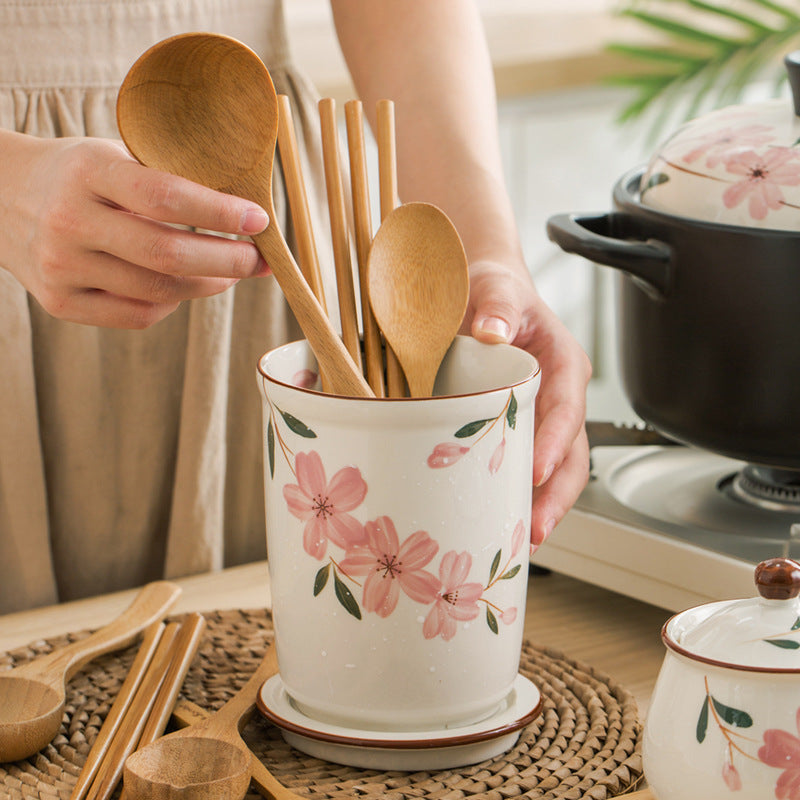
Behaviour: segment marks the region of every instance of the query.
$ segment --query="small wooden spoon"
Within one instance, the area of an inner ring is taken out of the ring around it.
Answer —
[[[145,586],[128,609],[112,622],[84,639],[74,642],[47,655],[0,674],[0,762],[8,762],[27,758],[45,747],[57,734],[62,721],[65,698],[65,684],[81,667],[99,655],[126,647],[134,641],[137,635],[152,623],[164,616],[174,604],[181,592],[180,586],[161,580]]]
[[[191,33],[168,38],[149,49],[133,64],[120,89],[117,102],[117,121],[122,138],[132,154],[145,165],[173,173],[220,191],[250,199],[265,208],[271,220],[266,230],[252,238],[279,283],[333,391],[343,395],[372,396],[372,392],[347,351],[297,265],[277,225],[272,196],[272,172],[278,128],[278,100],[269,72],[256,54],[237,40],[222,35]]]
[[[278,672],[278,664],[274,646],[271,646],[260,666],[244,686],[217,711],[203,721],[172,733],[133,753],[126,761],[124,772],[125,795],[130,800],[187,800],[242,800],[250,784],[253,755],[239,735],[255,707],[257,696],[264,682]],[[286,798],[295,796],[287,789]]]
[[[467,306],[469,290],[468,263],[460,238],[449,218],[438,207],[425,203],[414,202],[399,206],[387,215],[374,238],[369,256],[367,273],[370,301],[376,320],[403,368],[412,397],[431,396],[440,364],[459,329]]]

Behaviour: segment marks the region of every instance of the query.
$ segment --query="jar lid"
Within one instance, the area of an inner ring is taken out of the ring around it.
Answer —
[[[713,603],[690,609],[671,618],[664,627],[663,640],[668,647],[690,658],[739,669],[781,672],[800,672],[800,563],[791,559],[777,558],[762,562],[755,568],[755,580],[760,596],[749,599]]]
[[[800,85],[800,53],[791,53],[785,60],[794,95],[795,107],[784,99],[758,104],[733,106],[715,111],[686,123],[664,142],[652,157],[640,182],[639,193],[642,204],[656,210],[694,219],[747,227],[800,231],[800,89],[793,88]]]

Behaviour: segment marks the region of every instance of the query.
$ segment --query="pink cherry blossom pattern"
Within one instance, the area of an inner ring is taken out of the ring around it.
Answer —
[[[682,160],[686,163],[691,163],[706,155],[706,166],[713,168],[722,163],[729,152],[732,144],[736,144],[740,148],[746,146],[752,148],[758,148],[768,143],[774,139],[774,130],[771,126],[760,124],[753,124],[744,126],[730,126],[703,134],[698,135],[694,141],[694,148],[684,155]]]
[[[777,781],[775,789],[775,800],[800,800],[800,738],[788,732],[777,729],[769,729],[763,733],[764,745],[758,750],[758,757],[761,761],[769,766],[783,770]],[[796,727],[800,733],[800,708],[797,709],[795,720]]]
[[[302,369],[295,373],[291,380],[292,385],[297,386],[295,387],[310,389],[316,384],[318,377],[317,373],[309,369]]]
[[[305,523],[303,545],[306,552],[320,560],[324,557],[328,541],[345,550],[362,543],[366,537],[363,525],[348,513],[360,505],[366,496],[367,486],[358,468],[351,466],[341,468],[328,483],[320,455],[316,451],[306,453],[298,453],[295,459],[297,484],[288,484],[283,487],[283,494],[290,512]]]
[[[467,552],[448,551],[442,558],[439,568],[439,574],[441,585],[433,607],[423,623],[423,634],[426,639],[432,639],[440,635],[445,642],[451,640],[457,631],[457,622],[473,620],[479,613],[478,602],[485,588],[479,583],[466,581],[472,564],[472,556]]]
[[[725,161],[728,172],[743,178],[727,188],[723,195],[723,202],[727,208],[734,208],[748,198],[748,210],[751,217],[758,220],[765,219],[769,211],[780,209],[784,201],[784,196],[780,186],[794,186],[800,184],[800,158],[797,152],[790,148],[782,147],[775,147],[760,155],[753,150],[738,153]]]
[[[490,474],[496,474],[502,464],[504,456],[506,443],[506,439],[504,437],[494,451],[490,459],[488,467]]]
[[[734,765],[730,761],[726,761],[723,766],[722,773],[723,780],[730,791],[739,791],[742,787],[742,782],[740,774]]]
[[[500,615],[500,619],[504,624],[509,625],[513,624],[516,620],[518,611],[516,607],[510,607],[502,611]]]
[[[528,537],[528,533],[522,520],[519,520],[516,525],[512,535],[511,550],[511,558],[514,558],[520,551],[524,542]]]
[[[364,544],[349,549],[340,565],[342,571],[351,576],[366,576],[363,591],[363,605],[366,610],[384,618],[389,616],[396,608],[401,590],[414,601],[428,605],[436,599],[440,585],[438,578],[424,569],[438,552],[438,544],[424,531],[418,531],[407,537],[401,546],[394,522],[387,516],[382,516],[365,524],[366,540]]]
[[[442,468],[450,466],[462,457],[471,449],[453,442],[437,444],[427,459],[427,465],[432,468]]]

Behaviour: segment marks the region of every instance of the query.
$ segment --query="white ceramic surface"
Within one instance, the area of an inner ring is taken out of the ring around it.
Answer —
[[[496,710],[517,677],[522,637],[529,551],[534,396],[538,385],[538,366],[526,352],[503,345],[487,345],[459,336],[442,364],[433,399],[363,399],[332,396],[302,386],[315,386],[316,364],[305,342],[289,344],[262,357],[258,370],[264,405],[267,538],[276,643],[283,683],[296,706],[310,718],[346,727],[378,731],[435,730],[481,720]]]
[[[662,635],[668,649],[652,697],[645,726],[643,742],[644,773],[657,800],[771,800],[798,800],[800,796],[800,603],[797,598],[759,599],[717,602],[684,611],[667,622]]]
[[[475,763],[498,756],[514,746],[523,728],[541,714],[541,694],[535,685],[521,674],[517,676],[509,693],[501,702],[494,713],[473,725],[430,731],[410,731],[387,735],[381,732],[350,729],[309,719],[297,709],[286,692],[281,678],[278,674],[264,684],[258,698],[258,708],[265,717],[282,729],[282,734],[287,743],[308,754],[329,761],[367,769],[416,771],[449,769]]]
[[[733,106],[715,111],[691,121],[680,128],[661,145],[651,160],[640,184],[641,203],[657,210],[695,219],[742,226],[800,231],[800,148],[796,147],[800,134],[800,120],[787,100],[776,100],[760,104]]]

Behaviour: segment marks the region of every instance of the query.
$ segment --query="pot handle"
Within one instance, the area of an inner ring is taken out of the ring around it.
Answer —
[[[621,215],[613,213],[598,214],[562,214],[551,217],[547,223],[547,235],[566,252],[578,254],[594,262],[623,270],[643,282],[648,290],[660,297],[667,296],[672,282],[672,248],[663,242],[653,239],[642,240],[622,239],[610,235]]]

